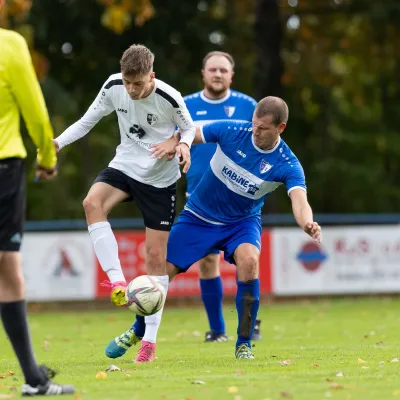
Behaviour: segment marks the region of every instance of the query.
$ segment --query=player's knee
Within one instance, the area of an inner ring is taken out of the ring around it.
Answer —
[[[200,278],[203,279],[210,279],[219,276],[219,267],[218,258],[213,255],[208,255],[201,260],[199,264],[200,274]]]
[[[239,260],[241,261],[237,263],[239,280],[247,281],[250,280],[258,278],[258,263],[259,265],[258,257],[254,255],[247,255],[243,257]]]
[[[90,214],[98,211],[101,210],[101,205],[100,201],[96,200],[93,196],[87,196],[83,201],[83,203],[82,204],[86,214]]]

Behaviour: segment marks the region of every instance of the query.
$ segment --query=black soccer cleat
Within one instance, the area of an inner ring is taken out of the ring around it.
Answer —
[[[54,396],[74,394],[75,390],[74,386],[70,385],[62,385],[54,383],[50,379],[56,375],[56,372],[45,366],[39,366],[42,373],[47,379],[46,383],[37,385],[38,386],[32,386],[28,384],[24,384],[22,387],[22,397],[47,396]]]
[[[207,331],[205,335],[205,342],[213,342],[220,343],[227,342],[228,340],[228,336],[224,333],[218,334],[218,335],[213,331]]]
[[[253,342],[254,341],[258,341],[262,339],[262,337],[260,329],[261,320],[257,319],[256,320],[255,325],[252,337]]]

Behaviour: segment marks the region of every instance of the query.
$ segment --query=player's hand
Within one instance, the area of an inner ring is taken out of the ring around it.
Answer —
[[[60,152],[59,151],[59,146],[56,140],[54,139],[52,139],[53,144],[55,148],[56,153]]]
[[[317,222],[310,222],[305,224],[304,228],[303,228],[305,232],[317,242],[320,243],[322,242],[322,233],[321,228]]]
[[[190,150],[189,147],[186,143],[180,143],[176,148],[176,154],[180,160],[178,164],[183,166],[182,172],[186,174],[189,169],[191,164]]]
[[[155,158],[161,159],[167,156],[167,160],[171,160],[174,158],[176,151],[176,147],[179,143],[179,139],[174,136],[172,137],[166,141],[161,143],[152,145],[150,152]]]
[[[57,168],[55,167],[50,169],[37,165],[36,167],[35,180],[36,182],[41,181],[48,181],[54,179],[57,175]]]

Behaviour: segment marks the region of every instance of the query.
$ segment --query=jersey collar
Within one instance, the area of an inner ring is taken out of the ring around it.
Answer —
[[[277,149],[281,143],[281,138],[280,135],[277,144],[271,149],[267,150],[263,150],[256,146],[254,142],[254,138],[253,133],[251,139],[253,145],[256,150],[262,153],[266,154],[274,152]]]
[[[201,99],[206,102],[212,104],[217,104],[225,102],[231,95],[231,90],[229,89],[227,93],[223,98],[219,99],[215,99],[215,100],[207,98],[204,94],[204,90],[201,91],[200,94]]]

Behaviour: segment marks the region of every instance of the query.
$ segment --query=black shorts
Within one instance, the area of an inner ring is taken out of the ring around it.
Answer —
[[[0,159],[0,251],[19,251],[22,239],[23,231],[23,227],[25,216],[25,183],[24,160],[19,158]]]
[[[143,216],[145,226],[151,229],[163,231],[170,231],[176,215],[176,183],[164,188],[159,188],[139,182],[120,171],[109,167],[100,172],[93,183],[103,182],[108,184],[127,193],[130,197],[125,201],[136,201]]]

